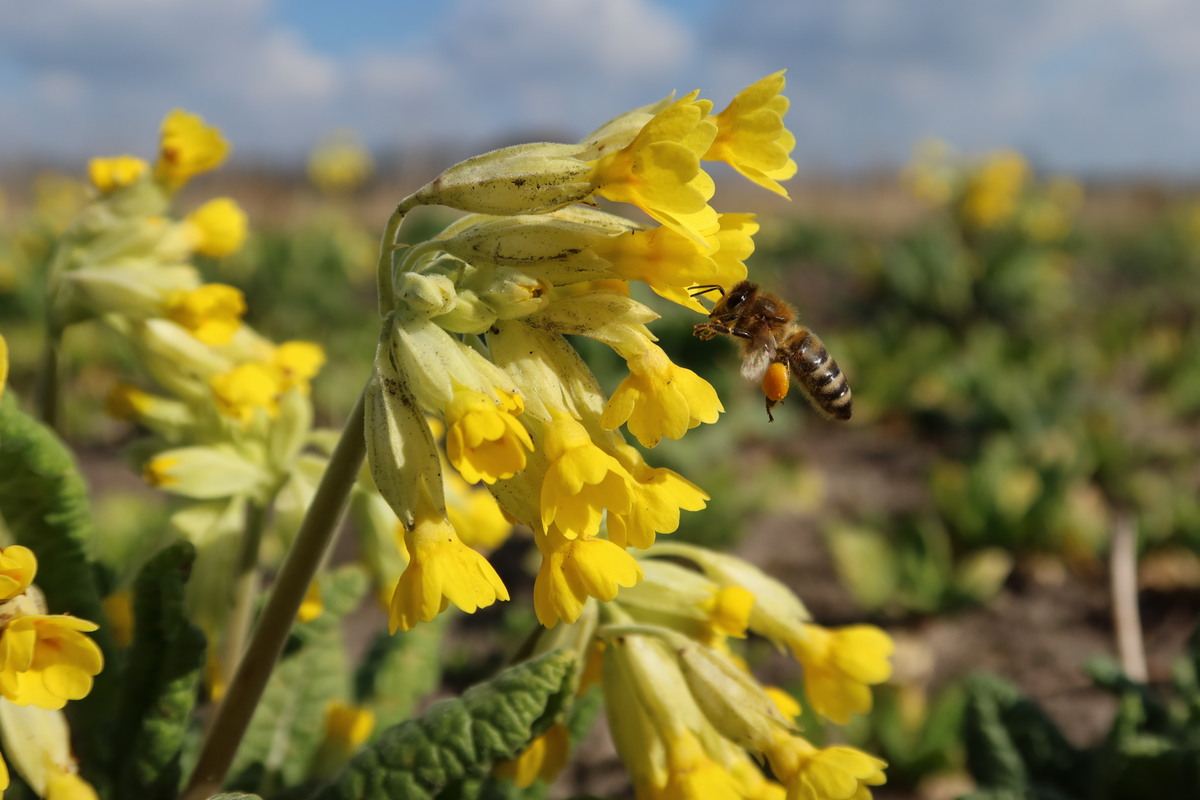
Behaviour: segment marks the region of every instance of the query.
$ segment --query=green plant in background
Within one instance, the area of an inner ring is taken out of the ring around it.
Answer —
[[[1191,798],[1200,780],[1196,757],[1200,754],[1200,636],[1193,635],[1186,653],[1177,664],[1170,687],[1150,687],[1131,680],[1110,662],[1094,662],[1088,669],[1094,683],[1116,698],[1116,714],[1105,740],[1091,747],[1078,748],[1068,742],[1052,721],[1035,704],[1006,683],[991,677],[977,677],[968,685],[965,724],[966,764],[980,788],[966,797],[974,800],[989,798],[1081,798],[1112,800],[1153,797]]]
[[[246,323],[247,295],[230,284],[203,282],[198,265],[254,280],[282,275],[227,263],[246,238],[245,219],[230,201],[212,201],[179,221],[171,203],[182,183],[220,163],[228,148],[219,131],[184,111],[167,116],[154,165],[126,155],[92,162],[93,197],[61,237],[51,263],[41,416],[54,422],[62,373],[75,368],[62,333],[85,323],[107,333],[127,355],[108,410],[141,430],[128,453],[150,484],[178,498],[162,511],[169,535],[149,524],[96,537],[76,469],[52,432],[20,412],[10,392],[0,424],[0,508],[15,540],[37,558],[48,607],[101,623],[95,639],[106,664],[90,693],[79,679],[69,685],[79,765],[64,767],[79,789],[73,797],[211,797],[222,788],[317,798],[537,796],[590,725],[602,697],[617,747],[640,798],[718,792],[725,796],[859,798],[884,781],[884,762],[850,746],[813,744],[793,724],[790,699],[759,684],[736,653],[750,631],[785,649],[803,666],[806,698],[819,715],[841,724],[871,708],[872,688],[890,675],[891,639],[875,626],[820,627],[789,588],[742,560],[697,546],[660,542],[709,496],[678,472],[646,461],[656,444],[716,420],[722,406],[712,385],[668,356],[647,327],[658,315],[628,293],[632,281],[695,313],[694,287],[743,280],[757,224],[750,214],[718,214],[708,203],[716,188],[700,162],[718,159],[773,192],[795,172],[781,72],[744,89],[721,113],[694,93],[622,114],[577,144],[521,144],[459,163],[399,204],[383,233],[376,274],[380,327],[370,378],[341,435],[314,427],[313,394],[326,355],[315,341],[273,342]],[[507,598],[510,590],[487,555],[512,533],[515,521],[540,555],[532,585],[533,613],[542,625],[520,663],[413,718],[418,703],[441,683],[449,605],[469,614]],[[350,658],[343,625],[369,596],[386,604],[391,635],[377,634],[362,661]],[[620,357],[626,373],[605,393],[566,337],[596,340]],[[468,214],[405,246],[399,231],[410,210],[440,204]],[[326,554],[346,505],[354,515],[358,562],[329,566]],[[47,790],[12,738],[4,739],[15,792]],[[646,226],[593,207],[594,196],[637,206],[659,224]],[[318,279],[343,269],[346,259],[333,248],[321,254]],[[275,573],[270,595],[260,604],[256,589],[266,573]],[[18,572],[28,560],[19,546],[4,549]],[[0,629],[0,652],[25,622]],[[272,271],[299,251],[265,256]],[[0,685],[23,667],[0,663]],[[94,674],[100,664],[79,657],[76,666]]]

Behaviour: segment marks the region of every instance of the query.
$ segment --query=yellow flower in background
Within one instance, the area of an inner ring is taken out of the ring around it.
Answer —
[[[611,200],[635,205],[659,222],[706,245],[705,236],[718,228],[717,214],[707,203],[716,190],[713,180],[700,166],[700,156],[708,150],[717,132],[716,125],[707,118],[711,108],[710,101],[697,99],[698,93],[692,92],[659,112],[642,128],[632,142],[621,150],[602,156],[594,162],[593,182],[596,194]]]
[[[325,611],[319,582],[314,580],[309,584],[296,617],[297,622],[306,623],[316,619]]]
[[[693,371],[674,364],[660,347],[647,342],[639,354],[626,359],[630,371],[610,397],[601,418],[602,427],[612,429],[624,424],[644,447],[655,447],[662,438],[679,439],[689,430],[703,423],[714,423],[724,409],[713,387]]]
[[[130,588],[114,592],[105,597],[102,603],[104,614],[115,641],[119,647],[127,647],[132,643],[134,631],[133,592]]]
[[[60,709],[67,701],[85,697],[92,687],[92,678],[103,668],[103,658],[99,647],[83,633],[97,630],[99,626],[91,622],[63,615],[30,614],[18,617],[8,622],[0,636],[0,695],[19,705],[33,705],[47,709]]]
[[[350,131],[338,131],[317,145],[310,154],[307,164],[307,176],[323,193],[347,192],[362,184],[371,173],[373,166],[371,156],[356,136]]]
[[[890,658],[894,649],[893,641],[885,632],[873,626],[859,625],[830,630],[813,624],[804,624],[804,636],[789,638],[788,645],[804,668],[805,693],[816,712],[838,724],[846,724],[852,715],[868,712],[873,704],[870,686],[887,680],[891,674]]]
[[[214,258],[220,258],[231,255],[241,249],[247,237],[248,223],[246,214],[232,198],[221,197],[209,200],[185,218],[193,248],[197,253]]]
[[[410,631],[417,623],[430,621],[451,603],[467,613],[489,606],[498,600],[509,600],[508,591],[486,558],[463,544],[448,521],[430,516],[418,514],[415,526],[403,535],[410,559],[394,591],[389,609],[389,628],[392,633],[398,630]]]
[[[192,177],[219,166],[228,155],[229,145],[218,128],[209,125],[198,115],[175,109],[164,118],[160,132],[159,155],[155,167],[155,179],[171,190],[178,189]]]
[[[223,414],[238,420],[245,424],[251,421],[257,411],[262,411],[273,418],[278,412],[281,390],[279,373],[268,366],[257,362],[249,362],[240,365],[227,372],[210,377],[209,382],[219,411]]]
[[[516,417],[524,411],[524,405],[519,395],[497,390],[502,400],[497,403],[481,392],[458,387],[445,411],[447,457],[467,482],[492,484],[499,480],[509,478],[526,467],[526,451],[533,451],[533,442],[528,432]]]
[[[148,171],[149,166],[145,160],[130,155],[91,159],[88,164],[88,174],[92,183],[103,195],[132,184]]]
[[[10,600],[25,592],[32,582],[37,570],[37,560],[33,552],[24,546],[15,545],[0,549],[0,602]]]
[[[555,723],[548,728],[545,733],[535,738],[515,760],[497,762],[492,774],[496,777],[512,781],[518,788],[529,788],[537,779],[549,783],[555,779],[565,766],[570,747],[570,738],[568,729],[562,723]]]
[[[535,542],[543,557],[534,586],[534,607],[538,619],[546,628],[552,628],[560,621],[571,623],[577,620],[589,596],[605,602],[615,598],[620,587],[634,586],[643,576],[642,569],[627,551],[610,541],[585,535],[569,538],[551,526],[545,534],[535,534]]]
[[[241,324],[246,310],[244,295],[239,289],[224,284],[210,283],[191,290],[174,291],[167,296],[165,316],[185,329],[201,342],[212,345],[224,345],[230,343]]]
[[[447,472],[446,477],[447,518],[465,545],[474,549],[493,550],[503,544],[513,532],[513,523],[507,518],[492,494],[484,489],[471,486],[453,472]]]
[[[281,374],[281,389],[285,391],[292,388],[297,388],[304,394],[308,394],[310,390],[309,384],[326,362],[326,356],[322,347],[316,343],[298,340],[292,340],[280,344],[274,349],[271,360],[272,365]]]
[[[547,530],[553,523],[567,537],[594,535],[599,529],[603,509],[626,513],[630,504],[630,477],[619,461],[596,446],[582,424],[565,412],[552,409],[552,423],[546,428],[544,450],[549,464],[542,484],[540,496],[541,524]]]
[[[794,135],[784,127],[783,118],[790,103],[781,93],[785,86],[784,70],[764,78],[741,91],[724,110],[712,117],[717,125],[717,134],[704,159],[726,162],[741,174],[757,184],[784,197],[788,196],[786,190],[777,182],[794,177],[798,165],[789,157],[796,144]]]
[[[966,189],[961,201],[960,212],[967,224],[979,228],[994,228],[1008,222],[1015,213],[1019,197],[1029,178],[1030,170],[1028,163],[1018,152],[1011,150],[1001,150],[989,155],[968,179]]]

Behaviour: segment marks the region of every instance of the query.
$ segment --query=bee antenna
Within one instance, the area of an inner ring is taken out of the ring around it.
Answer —
[[[715,284],[711,284],[709,285],[701,285],[693,287],[690,293],[690,297],[698,297],[715,291],[719,292],[724,297],[725,291],[722,286]]]

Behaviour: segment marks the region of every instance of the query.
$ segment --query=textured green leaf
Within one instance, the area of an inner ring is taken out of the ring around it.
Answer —
[[[1024,697],[1011,685],[990,676],[975,676],[969,681],[964,730],[968,769],[982,788],[1026,791],[1032,797],[1086,797],[1092,770],[1086,755],[1075,749],[1036,704]]]
[[[358,755],[331,786],[318,795],[318,800],[366,800],[383,797],[410,800],[430,799],[451,782],[483,776],[497,760],[513,758],[530,739],[542,733],[559,716],[572,695],[571,681],[576,659],[570,651],[558,651],[508,669],[489,682],[469,689],[461,698],[437,703],[422,717],[391,728],[376,743]]]
[[[97,676],[88,697],[71,702],[67,712],[77,724],[78,752],[85,767],[94,767],[107,762],[112,740],[104,731],[112,717],[116,696],[116,674],[113,641],[101,608],[93,560],[88,553],[93,531],[86,487],[71,454],[55,434],[19,409],[13,392],[8,391],[0,401],[0,512],[17,543],[30,548],[38,558],[37,586],[44,592],[51,613],[67,613],[102,624],[91,636],[101,648],[107,668]],[[90,771],[85,770],[85,778],[94,779]]]
[[[125,673],[115,736],[116,797],[173,798],[178,794],[181,773],[180,756],[190,716],[195,704],[204,669],[206,648],[204,635],[184,614],[184,590],[195,555],[195,546],[183,539],[156,554],[143,568],[134,584],[134,636]]]
[[[295,626],[255,713],[232,766],[233,786],[267,791],[298,784],[306,777],[314,755],[324,736],[324,720],[327,704],[334,700],[345,702],[350,694],[349,671],[340,623],[343,616],[357,606],[366,588],[366,579],[358,567],[348,567],[326,574],[320,582],[324,611],[316,619]]]
[[[359,668],[355,681],[355,692],[359,704],[371,709],[376,719],[375,731],[381,732],[411,717],[419,701],[434,691],[439,685],[442,672],[441,647],[452,614],[441,614],[429,623],[422,624],[407,632],[390,635],[385,631],[377,636]]]

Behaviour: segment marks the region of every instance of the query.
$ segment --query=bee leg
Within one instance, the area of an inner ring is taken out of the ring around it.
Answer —
[[[702,340],[708,340],[714,337],[719,333],[725,334],[729,334],[730,330],[726,326],[713,322],[706,322],[694,325],[693,334]]]
[[[777,404],[777,401],[772,401],[769,397],[765,399],[765,406],[767,413],[769,422],[773,422],[774,418],[772,412],[773,407]]]

